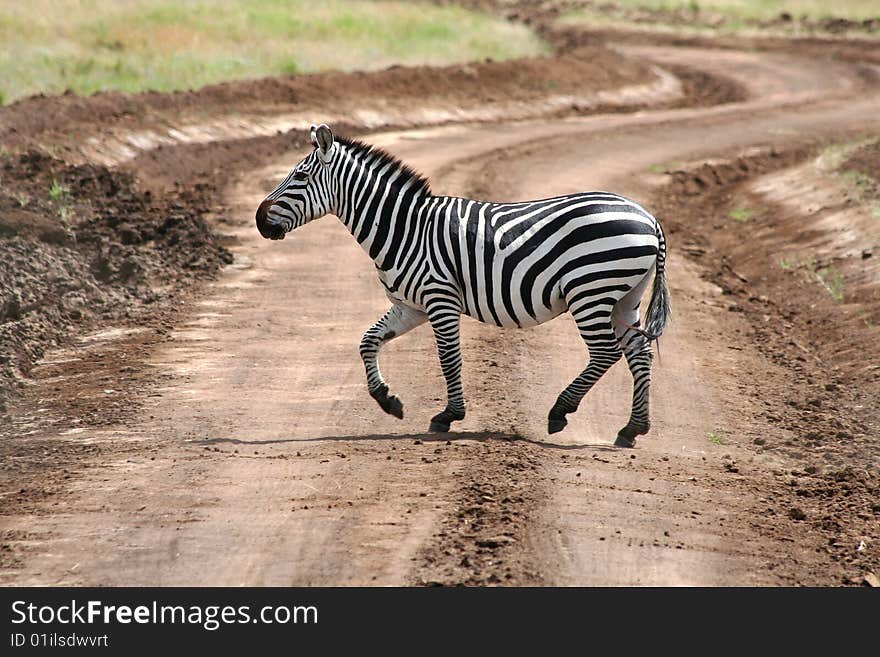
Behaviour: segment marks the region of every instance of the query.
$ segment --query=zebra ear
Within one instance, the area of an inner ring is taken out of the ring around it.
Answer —
[[[329,127],[326,124],[322,124],[315,129],[314,136],[315,142],[319,151],[319,155],[322,161],[326,163],[329,162],[331,156],[331,152],[334,145],[334,137]]]
[[[312,124],[310,128],[310,142],[314,148],[318,148],[318,143],[316,139],[316,133],[318,126]]]

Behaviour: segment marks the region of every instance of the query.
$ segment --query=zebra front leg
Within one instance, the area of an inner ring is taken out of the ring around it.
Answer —
[[[619,360],[622,354],[613,331],[609,322],[607,329],[597,334],[595,326],[582,325],[579,321],[579,328],[581,335],[588,347],[590,358],[588,365],[562,392],[548,414],[548,433],[552,434],[563,430],[567,424],[566,415],[576,411],[584,396],[610,367]]]
[[[461,378],[462,361],[460,343],[460,310],[445,307],[432,312],[429,308],[429,317],[435,336],[442,370],[447,386],[447,406],[443,411],[432,418],[429,428],[429,432],[448,432],[452,422],[463,419],[465,415],[465,406]]]
[[[378,364],[378,354],[383,344],[411,330],[427,321],[427,315],[423,312],[403,305],[395,304],[369,329],[364,333],[360,345],[360,354],[365,366],[369,393],[385,412],[401,419],[403,418],[403,405],[399,398],[388,394],[389,389],[382,376]]]

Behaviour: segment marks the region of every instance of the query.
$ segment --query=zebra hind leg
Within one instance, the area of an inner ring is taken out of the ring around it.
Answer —
[[[465,419],[465,405],[461,377],[462,362],[460,342],[460,310],[439,304],[430,313],[430,319],[435,335],[442,370],[447,386],[447,407],[430,420],[429,433],[444,433],[449,431],[452,422]]]
[[[369,393],[385,412],[399,419],[403,419],[403,404],[397,396],[389,395],[389,388],[382,377],[378,364],[378,354],[383,344],[403,334],[424,323],[428,319],[424,313],[408,307],[395,304],[369,329],[363,334],[359,351],[365,366]]]
[[[618,433],[614,446],[634,448],[637,436],[646,434],[650,430],[649,397],[651,378],[652,349],[646,337],[623,324],[617,323],[614,328],[633,377],[633,393],[631,414],[628,423]],[[628,313],[622,313],[622,320],[634,328],[639,326],[638,308]]]
[[[584,396],[610,367],[620,359],[622,353],[610,322],[598,325],[594,322],[576,321],[581,335],[588,347],[590,358],[588,365],[561,393],[548,415],[548,433],[552,434],[563,430],[567,424],[566,415],[575,412]]]

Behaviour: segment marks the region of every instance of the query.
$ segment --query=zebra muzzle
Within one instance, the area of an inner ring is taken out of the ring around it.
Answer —
[[[268,215],[269,210],[274,203],[272,199],[265,199],[259,206],[256,212],[256,225],[262,237],[275,240],[279,239],[283,239],[286,233],[284,226],[275,223],[269,220]]]

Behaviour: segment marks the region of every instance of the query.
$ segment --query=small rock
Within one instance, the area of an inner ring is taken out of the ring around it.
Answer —
[[[789,510],[788,514],[791,519],[798,521],[802,521],[806,519],[806,514],[801,508],[797,507],[793,507]]]
[[[863,581],[863,585],[871,587],[880,587],[880,579],[872,572],[867,572],[864,576]]]

